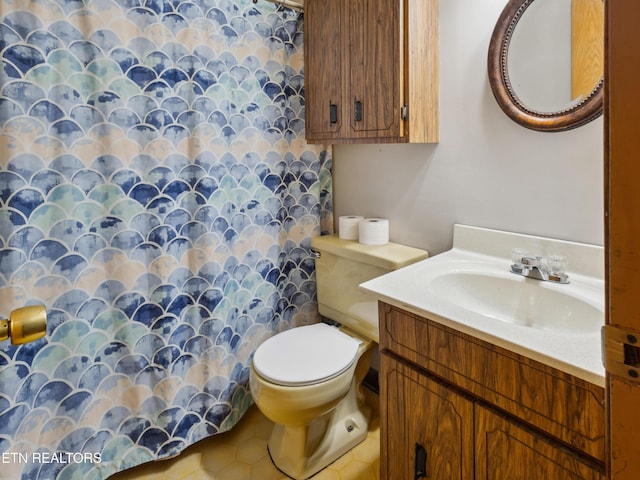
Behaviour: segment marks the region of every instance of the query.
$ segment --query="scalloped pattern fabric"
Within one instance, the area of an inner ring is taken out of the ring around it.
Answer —
[[[30,480],[99,479],[144,462],[176,455],[193,442],[232,428],[252,402],[248,388],[249,362],[256,347],[274,333],[317,321],[314,264],[309,255],[310,237],[332,230],[330,149],[304,143],[304,115],[302,23],[296,13],[251,0],[17,0],[0,4],[0,313],[6,317],[14,309],[27,304],[45,304],[48,314],[47,337],[23,346],[0,345],[0,455],[12,460],[1,464],[0,478]]]

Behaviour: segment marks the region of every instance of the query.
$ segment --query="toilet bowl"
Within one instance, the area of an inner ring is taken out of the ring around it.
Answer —
[[[269,453],[275,466],[288,476],[297,480],[309,478],[334,461],[367,437],[371,409],[365,403],[362,382],[369,369],[371,349],[378,341],[377,300],[357,289],[360,283],[427,257],[427,252],[395,244],[374,247],[340,239],[334,236],[313,238],[311,246],[317,250],[316,269],[319,313],[325,317],[341,325],[337,326],[321,323],[293,328],[275,335],[259,346],[254,353],[250,371],[250,389],[256,406],[274,425],[268,444]]]
[[[263,414],[275,424],[268,443],[269,452],[273,462],[284,474],[296,479],[305,479],[316,473],[366,438],[370,414],[359,386],[368,369],[368,358],[365,354],[373,346],[373,341],[352,337],[343,329],[321,323],[312,325],[294,328],[270,338],[257,349],[251,366],[250,387],[255,403]],[[287,361],[292,365],[296,365],[297,374],[280,376],[278,372],[288,372],[289,368],[282,368]],[[332,355],[337,343],[345,348],[341,355]],[[304,366],[310,366],[310,375],[303,375]],[[324,356],[320,349],[321,345],[327,347]],[[286,343],[294,335],[296,343]]]

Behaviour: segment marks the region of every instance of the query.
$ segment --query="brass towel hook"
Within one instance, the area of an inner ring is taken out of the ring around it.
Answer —
[[[22,307],[12,311],[9,319],[4,319],[0,320],[0,341],[10,338],[12,345],[18,345],[34,341],[43,337],[46,333],[46,310],[44,306],[40,305]]]

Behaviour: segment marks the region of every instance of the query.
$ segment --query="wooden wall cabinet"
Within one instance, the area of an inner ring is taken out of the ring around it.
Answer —
[[[381,478],[395,479],[522,480],[605,480],[604,389],[545,365],[392,306],[380,303]]]
[[[307,0],[305,4],[304,23],[305,85],[305,134],[307,142],[332,144],[345,143],[425,143],[438,142],[438,0]]]

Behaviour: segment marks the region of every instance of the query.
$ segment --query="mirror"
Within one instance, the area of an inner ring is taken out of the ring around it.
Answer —
[[[551,132],[564,131],[578,127],[593,120],[602,114],[604,91],[604,0],[510,0],[498,19],[489,45],[488,62],[489,81],[494,97],[504,113],[521,125],[534,130]]]

